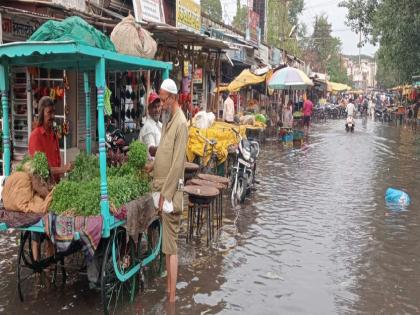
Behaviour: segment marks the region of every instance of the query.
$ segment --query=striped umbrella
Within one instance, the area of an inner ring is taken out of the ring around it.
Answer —
[[[268,88],[272,89],[285,90],[300,90],[305,89],[309,86],[313,86],[313,82],[309,78],[304,72],[298,69],[291,67],[286,67],[279,70],[274,73],[270,79],[268,83]]]

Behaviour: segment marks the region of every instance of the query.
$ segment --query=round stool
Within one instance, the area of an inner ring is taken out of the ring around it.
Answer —
[[[213,201],[220,193],[218,189],[214,187],[204,186],[190,185],[184,186],[184,191],[188,194],[189,198],[188,215],[187,242],[191,241],[194,233],[194,225],[196,220],[196,225],[197,237],[200,232],[203,219],[202,216],[205,211],[207,215],[207,246],[212,238],[212,231],[211,205]]]
[[[212,221],[211,232],[213,236],[214,234],[214,230],[213,223],[214,213],[216,213],[216,229],[219,230],[221,226],[220,222],[222,221],[221,214],[222,213],[221,208],[222,205],[220,201],[221,201],[221,197],[223,193],[223,191],[226,187],[226,185],[220,183],[199,179],[196,178],[189,181],[190,186],[191,185],[204,186],[217,188],[220,192],[218,198],[217,198],[212,202],[211,213]]]
[[[198,174],[198,178],[201,179],[225,185],[225,190],[229,185],[230,181],[228,178],[215,175],[207,174]],[[219,196],[219,200],[218,201],[220,206],[218,208],[219,212],[218,213],[218,220],[217,225],[219,229],[223,224],[223,194],[222,192]],[[222,191],[223,193],[223,188]]]
[[[184,167],[184,180],[186,181],[191,179],[195,176],[199,169],[199,165],[189,162],[185,162]]]

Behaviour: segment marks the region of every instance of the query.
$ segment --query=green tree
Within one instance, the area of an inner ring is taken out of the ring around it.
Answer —
[[[299,16],[302,12],[304,8],[304,0],[294,0],[288,2],[288,20],[291,25],[298,25],[299,23]]]
[[[240,1],[241,0],[237,0],[237,11],[232,23],[233,27],[245,33],[246,31],[248,19],[248,7],[244,5],[242,7]]]
[[[314,24],[314,30],[312,35],[309,39],[307,49],[305,55],[305,61],[309,63],[314,71],[324,73],[328,73],[331,81],[343,83],[349,83],[346,71],[342,65],[341,56],[341,43],[340,39],[331,35],[331,26],[326,15],[323,14],[319,16],[316,16]]]
[[[365,37],[365,42],[369,41],[380,46],[377,56],[378,70],[377,77],[378,81],[385,87],[392,85],[411,81],[411,76],[420,73],[420,14],[419,10],[420,4],[420,0],[405,1],[385,0],[348,0],[340,2],[340,5],[348,9],[347,18],[347,23],[354,31],[362,33]],[[391,73],[394,77],[393,81],[390,77]]]
[[[289,38],[288,35],[292,29],[293,25],[297,25],[298,16],[303,9],[303,0],[286,1],[272,0],[268,0],[267,33],[267,40],[270,45],[281,48],[298,57],[302,57],[302,52],[298,40],[294,37]],[[302,8],[299,10],[299,3],[301,3]],[[292,25],[291,21],[296,23]]]
[[[201,3],[201,7],[204,12],[214,19],[218,21],[222,21],[222,6],[220,0],[202,0]]]

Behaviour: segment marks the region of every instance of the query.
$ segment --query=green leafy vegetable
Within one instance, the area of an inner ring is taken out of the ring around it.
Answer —
[[[82,152],[77,155],[73,169],[69,175],[69,180],[74,181],[90,180],[91,179],[100,176],[99,167],[99,160],[96,156],[87,154]]]
[[[100,214],[100,187],[99,164],[98,158],[81,153],[76,157],[75,166],[68,178],[63,180],[55,187],[51,209],[58,214],[71,210],[76,215],[80,215],[87,216]],[[126,163],[120,166],[111,167],[107,168],[108,192],[110,203],[117,208],[147,193],[150,189],[148,175],[142,172],[139,168],[142,162],[141,157],[145,153],[145,147],[136,145],[130,148],[134,148],[137,154],[132,154],[132,158],[132,163]],[[135,158],[136,163],[133,162]]]
[[[31,157],[29,155],[25,155],[23,158],[16,167],[16,171],[20,172],[24,172],[25,171],[24,166],[25,164],[31,160]]]
[[[68,210],[74,210],[75,215],[84,215],[82,216],[97,215],[100,213],[100,178],[79,182],[75,182],[68,180],[63,180],[55,187],[51,209],[58,214],[62,213]],[[128,174],[129,175],[118,177],[113,176],[108,178],[108,193],[111,204],[118,208],[127,203],[147,193],[150,189],[148,180],[143,179],[136,175]]]
[[[26,172],[40,176],[43,180],[47,181],[50,174],[48,162],[46,155],[42,152],[36,152],[32,158],[28,155],[25,155],[24,157],[16,167],[16,171]]]
[[[138,141],[134,141],[129,145],[128,158],[128,164],[134,168],[140,170],[138,169],[142,169],[145,165],[147,161],[147,148],[145,144],[141,143]]]
[[[47,181],[49,177],[49,167],[47,158],[44,152],[36,152],[33,157],[32,160],[33,173],[39,175],[43,180]]]

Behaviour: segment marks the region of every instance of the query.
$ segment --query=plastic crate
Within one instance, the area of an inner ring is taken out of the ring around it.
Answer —
[[[304,138],[304,132],[299,130],[294,130],[293,135],[293,140],[300,140]]]
[[[282,141],[285,142],[293,142],[293,134],[291,133],[286,133],[288,134],[284,134],[282,137]]]

